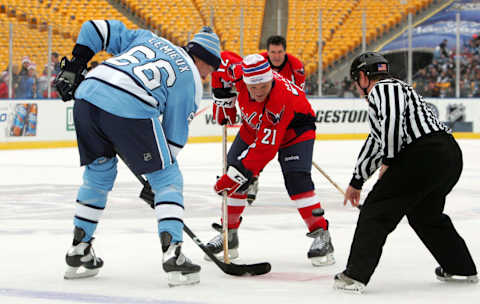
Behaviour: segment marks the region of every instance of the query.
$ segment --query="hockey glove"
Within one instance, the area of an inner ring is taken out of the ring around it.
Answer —
[[[235,103],[237,96],[236,92],[232,92],[232,88],[213,88],[213,97],[214,101],[213,112],[214,117],[219,125],[224,125],[228,123],[230,125],[234,124],[236,120],[236,110]]]
[[[218,106],[227,108],[231,108],[235,107],[235,103],[237,95],[236,93],[232,91],[232,88],[214,88],[213,90],[212,88],[214,103]]]
[[[227,195],[230,195],[240,188],[244,184],[249,180],[234,167],[230,166],[227,171],[227,173],[220,177],[217,181],[214,187],[214,191],[218,193],[216,194],[222,195],[223,191],[227,191]]]
[[[214,117],[218,124],[222,125],[229,124],[227,125],[232,125],[235,123],[236,119],[236,113],[237,111],[235,107],[231,108],[227,108],[218,106],[215,103],[213,106],[213,113]]]
[[[54,81],[55,86],[57,90],[63,101],[67,101],[73,99],[75,91],[79,84],[84,80],[86,72],[86,63],[74,57],[71,61],[64,56],[61,61],[60,66],[61,70]]]

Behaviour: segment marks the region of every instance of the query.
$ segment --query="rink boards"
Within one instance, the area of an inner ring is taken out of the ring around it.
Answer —
[[[73,101],[65,102],[58,100],[1,100],[0,105],[0,149],[67,147],[75,146],[75,130],[73,122]],[[315,98],[309,98],[316,115],[317,139],[364,139],[369,131],[368,124],[367,105],[363,99]],[[480,138],[480,99],[464,98],[466,99],[427,99],[430,108],[446,123],[451,127],[457,138]],[[191,122],[189,142],[213,142],[221,140],[221,130],[213,118],[211,99],[203,99],[193,121]],[[238,131],[239,124],[228,128],[229,140],[233,138]]]

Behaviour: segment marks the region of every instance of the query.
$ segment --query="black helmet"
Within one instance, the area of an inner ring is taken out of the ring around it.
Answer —
[[[353,61],[351,65],[350,72],[351,79],[358,82],[359,76],[359,72],[362,71],[369,77],[377,75],[389,75],[390,70],[390,66],[388,61],[385,57],[378,53],[374,52],[366,52],[356,57]]]

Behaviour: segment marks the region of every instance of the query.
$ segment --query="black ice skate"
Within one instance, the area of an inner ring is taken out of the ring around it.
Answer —
[[[362,283],[351,278],[345,274],[343,273],[339,273],[335,275],[334,280],[334,289],[341,290],[347,292],[356,293],[361,294],[364,290],[366,286],[366,285]]]
[[[162,232],[160,236],[163,254],[163,268],[168,276],[168,285],[171,287],[182,285],[190,285],[200,283],[200,277],[199,273],[201,269],[200,265],[193,264],[181,251],[181,243],[171,243],[172,236],[167,232]]]
[[[258,192],[258,177],[254,177],[252,182],[248,188],[247,191],[247,201],[250,206],[255,200]]]
[[[93,249],[92,244],[93,238],[87,242],[81,242],[85,235],[85,230],[75,226],[73,244],[66,254],[66,262],[68,266],[64,276],[65,279],[77,279],[91,277],[97,275],[100,269],[103,265],[103,262],[101,258],[97,258]]]
[[[334,249],[331,240],[329,232],[330,231],[319,228],[315,230],[306,234],[308,237],[315,238],[307,254],[308,258],[311,262],[313,266],[324,266],[334,264],[335,260],[333,255]]]
[[[223,239],[222,226],[214,222],[211,227],[220,233],[210,240],[205,246],[216,256],[220,259],[223,259]],[[238,253],[239,242],[238,233],[238,229],[228,229],[228,243],[229,255],[230,259],[238,258],[239,254]],[[210,258],[206,255],[204,255],[205,260],[210,261]]]
[[[472,275],[468,276],[462,275],[458,275],[450,274],[445,272],[442,267],[441,268],[440,266],[435,269],[435,273],[438,280],[448,282],[459,282],[474,283],[478,283],[478,279],[477,275]]]

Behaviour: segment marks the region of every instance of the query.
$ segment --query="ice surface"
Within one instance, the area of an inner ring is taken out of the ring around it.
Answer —
[[[185,235],[184,253],[202,266],[200,285],[169,288],[161,264],[161,249],[156,230],[156,222],[153,211],[137,197],[141,186],[124,165],[120,165],[117,180],[97,231],[94,246],[97,255],[104,259],[105,265],[97,277],[83,280],[67,281],[62,278],[65,267],[64,256],[72,240],[72,220],[77,189],[83,180],[76,149],[0,151],[0,304],[42,303],[226,303],[230,304],[261,303],[390,303],[478,303],[480,298],[480,285],[442,283],[435,279],[433,271],[437,264],[404,220],[388,238],[381,261],[364,295],[350,295],[333,290],[333,275],[345,267],[358,213],[354,208],[343,206],[343,196],[314,168],[312,175],[330,224],[337,264],[325,267],[313,267],[305,257],[312,239],[305,237],[306,227],[286,192],[278,163],[275,159],[267,166],[260,178],[260,191],[254,204],[246,209],[240,231],[240,259],[235,263],[249,263],[267,261],[272,264],[272,273],[256,277],[234,277],[224,274],[213,264],[203,260],[203,252]],[[211,190],[216,177],[221,171],[221,144],[188,144],[179,155],[179,163],[184,176],[185,222],[206,243],[215,233],[209,225],[219,219],[221,199]],[[448,198],[446,211],[452,218],[457,229],[466,241],[477,264],[480,262],[480,244],[478,236],[480,225],[480,140],[459,140],[464,154],[464,169],[461,179]],[[314,159],[343,189],[347,185],[362,141],[316,141]],[[365,185],[364,197],[375,181],[375,175]]]

